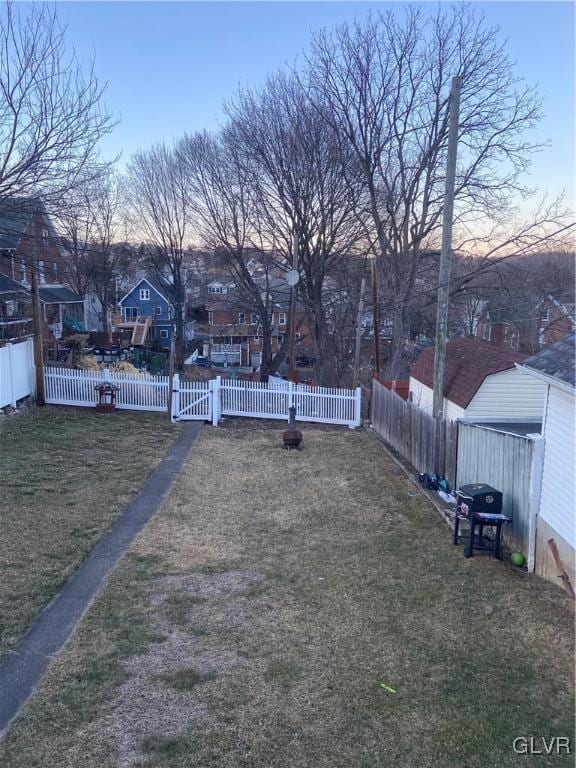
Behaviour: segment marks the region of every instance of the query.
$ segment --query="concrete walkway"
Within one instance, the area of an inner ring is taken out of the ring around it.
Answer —
[[[0,739],[4,736],[12,721],[35,689],[53,658],[58,654],[104,584],[108,576],[135,538],[158,509],[182,466],[201,428],[201,422],[188,422],[183,424],[182,432],[170,452],[149,478],[111,530],[101,538],[92,551],[68,580],[54,599],[32,623],[15,648],[0,659]]]

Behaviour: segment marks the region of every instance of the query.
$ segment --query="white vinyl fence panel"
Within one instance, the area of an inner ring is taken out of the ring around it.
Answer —
[[[341,389],[295,385],[287,381],[282,388],[264,383],[247,381],[215,380],[204,382],[183,381],[175,373],[172,390],[171,417],[173,421],[194,419],[210,421],[216,426],[222,415],[288,420],[291,403],[296,406],[296,420],[346,425],[353,429],[361,424],[361,389]],[[45,373],[46,403],[88,407],[95,406],[98,400],[96,386],[107,380],[119,388],[116,397],[116,407],[124,409],[168,412],[169,378],[164,376],[136,375],[128,373],[113,373],[109,371],[81,371],[46,366]]]
[[[31,338],[21,342],[13,344],[9,343],[0,348],[0,408],[9,405],[16,406],[17,401],[34,393],[35,389],[35,373],[33,357],[33,343]]]
[[[128,373],[113,373],[107,370],[101,371],[86,371],[52,367],[45,367],[45,391],[47,403],[89,407],[97,405],[98,397],[95,387],[104,382],[109,382],[120,388],[116,394],[116,407],[122,409],[166,412],[168,405],[168,377],[143,374],[138,376]]]

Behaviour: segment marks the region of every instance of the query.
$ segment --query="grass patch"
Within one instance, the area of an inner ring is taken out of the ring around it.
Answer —
[[[164,683],[178,691],[189,691],[201,684],[215,679],[215,673],[211,672],[201,672],[192,668],[184,668],[171,673],[159,676]]]
[[[567,596],[550,584],[518,573],[484,556],[468,560],[451,544],[450,533],[423,495],[409,496],[415,490],[377,443],[364,433],[306,427],[302,452],[276,451],[280,430],[203,430],[167,501],[119,566],[109,584],[0,747],[1,768],[112,768],[121,764],[153,768],[385,768],[461,768],[572,767],[572,756],[517,756],[511,747],[515,736],[573,736],[573,613]],[[192,638],[188,626],[201,626],[207,634]],[[205,668],[215,672],[210,685],[203,685]]]
[[[269,662],[264,673],[264,678],[267,682],[280,685],[286,687],[290,686],[293,682],[299,678],[300,674],[299,669],[293,661],[286,659],[276,659]]]
[[[13,647],[34,617],[54,596],[62,584],[83,559],[100,537],[114,522],[152,470],[162,459],[175,439],[177,430],[158,414],[120,412],[112,416],[97,414],[90,409],[45,408],[28,410],[16,418],[4,419],[0,427],[0,486],[1,490],[0,507],[0,654]]]
[[[183,628],[190,628],[191,616],[194,606],[204,603],[206,599],[200,596],[192,595],[181,592],[176,592],[168,595],[163,603],[163,611],[166,618],[173,623]]]

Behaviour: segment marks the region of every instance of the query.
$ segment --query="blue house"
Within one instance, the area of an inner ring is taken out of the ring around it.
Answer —
[[[149,277],[141,279],[119,302],[121,314],[113,318],[114,327],[125,329],[132,329],[132,345],[139,346],[157,340],[163,348],[169,349],[174,331],[174,311],[172,302],[175,298],[175,290],[173,284]]]

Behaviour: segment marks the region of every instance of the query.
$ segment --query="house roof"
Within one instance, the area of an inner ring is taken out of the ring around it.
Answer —
[[[61,286],[51,286],[44,286],[39,288],[39,296],[41,301],[48,304],[53,303],[83,303],[83,298],[68,288]]]
[[[522,367],[526,368],[558,381],[576,388],[576,358],[575,354],[576,332],[572,332],[559,341],[545,347],[537,353],[522,362]]]
[[[138,280],[124,295],[119,301],[120,305],[135,289],[137,289],[142,282],[146,282],[160,295],[168,302],[174,302],[176,298],[176,291],[173,285],[152,277],[146,276]]]
[[[444,381],[444,395],[447,399],[464,408],[468,406],[487,376],[512,368],[525,359],[523,355],[475,337],[464,337],[449,342],[446,346],[446,361]],[[433,387],[434,355],[435,347],[428,347],[420,354],[411,371],[411,376],[431,388]]]
[[[26,198],[4,198],[0,200],[0,250],[15,250],[18,246],[32,219],[34,207],[37,207],[38,203]]]
[[[16,294],[29,295],[28,291],[19,283],[4,274],[0,273],[0,294]]]

